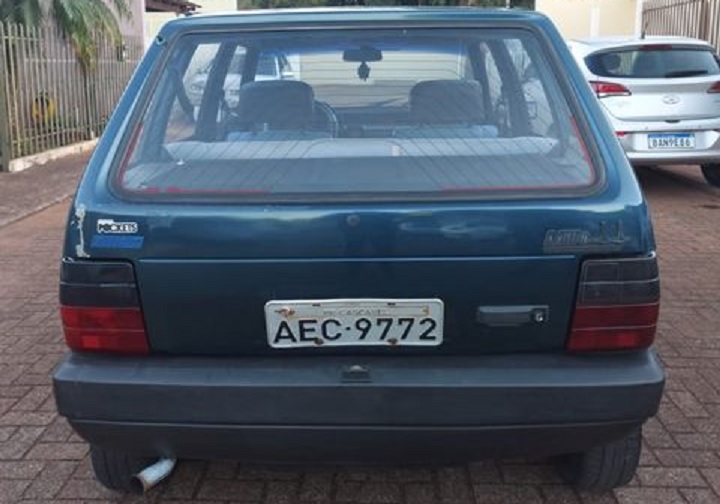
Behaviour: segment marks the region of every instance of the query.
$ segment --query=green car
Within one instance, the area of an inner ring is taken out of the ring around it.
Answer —
[[[658,410],[665,374],[652,348],[659,309],[659,277],[650,215],[635,176],[594,95],[554,25],[540,14],[511,9],[363,9],[276,11],[183,18],[168,22],[136,71],[83,176],[69,216],[62,262],[60,302],[68,353],[53,377],[58,410],[90,445],[95,474],[106,487],[124,491],[147,489],[169,474],[177,458],[225,458],[264,462],[435,463],[493,457],[554,456],[568,483],[602,492],[629,482],[639,462],[642,424]],[[283,53],[294,69],[287,79],[259,79],[259,62]],[[199,97],[190,100],[192,77],[200,67],[208,71]],[[228,102],[227,83],[233,81],[237,100]],[[241,71],[231,67],[238,53],[244,54]]]

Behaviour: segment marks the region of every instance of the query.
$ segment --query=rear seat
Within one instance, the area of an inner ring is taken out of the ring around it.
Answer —
[[[446,80],[421,81],[411,89],[410,96],[411,117],[416,126],[397,128],[394,133],[395,138],[496,138],[499,132],[497,127],[491,124],[487,124],[482,89],[477,81]]]

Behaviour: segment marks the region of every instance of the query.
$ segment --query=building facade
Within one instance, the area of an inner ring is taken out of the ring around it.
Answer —
[[[536,0],[536,10],[547,14],[555,23],[566,38],[572,39],[603,36],[628,35],[639,35],[642,30],[642,10],[643,0]]]

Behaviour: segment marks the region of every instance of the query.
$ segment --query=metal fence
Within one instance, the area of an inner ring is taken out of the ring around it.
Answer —
[[[108,118],[143,52],[142,40],[127,38],[119,45],[104,41],[98,43],[97,58],[93,67],[86,71],[76,58],[72,46],[52,27],[37,29],[20,25],[0,23],[0,170],[9,170],[10,160],[83,141],[96,138],[102,131]]]
[[[707,40],[720,51],[720,0],[646,0],[643,9],[643,26],[647,35],[675,35],[691,37]]]

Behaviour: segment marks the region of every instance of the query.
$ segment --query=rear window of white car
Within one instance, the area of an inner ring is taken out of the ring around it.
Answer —
[[[529,31],[497,29],[394,29],[185,35],[172,45],[171,53],[134,131],[126,133],[126,155],[119,161],[115,181],[121,193],[161,198],[189,197],[262,199],[450,197],[588,191],[600,178],[580,132],[578,119],[539,43]]]
[[[665,45],[648,45],[636,48],[605,51],[587,56],[586,61],[589,70],[595,75],[602,77],[637,78],[680,78],[713,75],[720,74],[720,65],[716,54],[707,47],[696,47]]]

